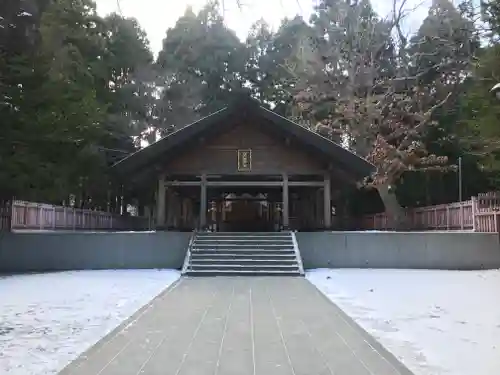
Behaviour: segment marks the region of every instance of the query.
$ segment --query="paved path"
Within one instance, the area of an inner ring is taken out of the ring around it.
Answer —
[[[304,278],[267,277],[228,278],[206,278],[182,279],[60,373],[62,375],[297,375],[410,375],[412,374]]]

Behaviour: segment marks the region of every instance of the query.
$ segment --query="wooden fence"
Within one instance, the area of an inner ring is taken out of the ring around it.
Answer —
[[[453,203],[419,208],[407,209],[405,213],[407,226],[412,230],[462,230],[480,232],[499,232],[500,220],[500,192],[492,192],[478,195],[467,201]],[[366,230],[394,230],[385,212],[373,215],[366,215],[361,220],[361,227]]]
[[[123,216],[111,213],[20,201],[14,201],[11,207],[7,205],[0,205],[0,229],[5,230],[143,230],[149,230],[155,228],[151,217]],[[407,222],[410,230],[455,230],[485,232],[500,232],[500,192],[481,194],[467,201],[406,210]],[[361,228],[367,230],[394,230],[385,212],[379,214],[363,216],[360,223]]]
[[[44,204],[20,201],[14,201],[12,205],[11,229],[16,230],[124,230],[147,230],[151,229],[152,221],[148,218],[133,216],[123,216],[111,213]]]
[[[0,202],[0,231],[10,231],[11,225],[11,217],[10,202]]]

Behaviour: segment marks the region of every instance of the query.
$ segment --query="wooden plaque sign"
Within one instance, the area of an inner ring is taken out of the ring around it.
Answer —
[[[243,150],[238,150],[237,160],[238,166],[238,171],[251,171],[252,165],[252,156],[251,151],[250,149],[247,149]]]

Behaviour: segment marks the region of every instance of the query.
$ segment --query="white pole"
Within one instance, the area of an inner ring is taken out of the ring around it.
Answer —
[[[462,157],[459,157],[458,162],[458,168],[459,186],[459,200],[461,203],[463,199],[462,186]]]

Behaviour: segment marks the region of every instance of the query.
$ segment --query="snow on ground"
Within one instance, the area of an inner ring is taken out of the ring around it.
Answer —
[[[113,271],[81,271],[9,276],[0,277],[0,375],[42,375],[55,374],[161,292],[179,277],[179,272],[170,270],[117,270]]]
[[[344,270],[315,270],[308,272],[307,278],[366,330],[370,333],[417,375],[485,375],[500,374],[500,270],[484,271],[381,270],[342,269]]]

